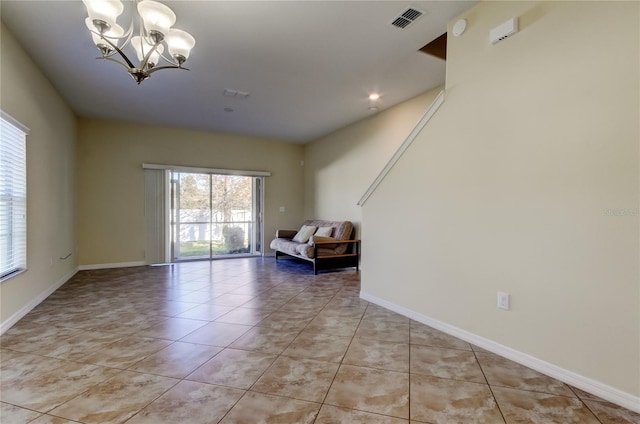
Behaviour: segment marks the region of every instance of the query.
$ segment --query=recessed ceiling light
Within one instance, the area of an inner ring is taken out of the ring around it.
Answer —
[[[378,111],[378,108],[373,106],[368,108],[369,112],[374,113]]]
[[[379,99],[380,97],[381,96],[377,93],[373,93],[369,95],[369,99],[374,101]]]

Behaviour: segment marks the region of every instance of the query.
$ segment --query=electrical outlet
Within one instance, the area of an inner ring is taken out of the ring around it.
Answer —
[[[508,310],[509,310],[509,294],[504,292],[498,292],[497,295],[497,307],[501,309]]]

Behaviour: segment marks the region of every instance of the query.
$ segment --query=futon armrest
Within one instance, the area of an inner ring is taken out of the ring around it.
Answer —
[[[315,241],[314,245],[315,244],[319,245],[328,244],[337,244],[354,243],[358,243],[361,241],[359,240],[354,239],[352,240],[337,240],[333,239],[335,240],[323,241]]]
[[[297,230],[284,230],[278,229],[280,230],[276,230],[276,235],[275,233],[276,238],[280,238],[291,239],[297,234]]]
[[[321,241],[315,241],[314,246],[313,258],[321,258],[324,256],[331,257],[336,255],[332,254],[318,254],[318,248],[320,248],[324,245],[331,245],[334,247],[340,244],[344,244],[353,243],[355,247],[355,253],[346,253],[348,256],[353,254],[359,257],[360,245],[361,239],[352,239],[348,240],[343,240]]]

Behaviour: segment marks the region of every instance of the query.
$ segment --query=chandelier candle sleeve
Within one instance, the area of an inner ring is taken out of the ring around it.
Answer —
[[[170,8],[159,2],[152,0],[133,0],[136,6],[132,12],[131,24],[126,32],[117,22],[117,18],[125,11],[121,0],[83,0],[89,16],[85,22],[91,34],[93,42],[102,54],[102,59],[118,63],[126,69],[135,81],[139,84],[149,77],[151,73],[161,69],[178,69],[189,70],[181,66],[187,60],[195,44],[195,38],[188,33],[172,27],[176,20],[176,15]],[[138,64],[134,64],[125,51],[130,44],[138,60]],[[166,64],[158,66],[161,58]],[[170,56],[164,56],[166,50]]]
[[[176,61],[181,64],[188,59],[191,50],[195,44],[195,39],[187,32],[174,28],[169,30],[166,40],[169,52]]]
[[[143,0],[138,3],[137,8],[138,12],[143,20],[145,29],[154,42],[162,41],[176,20],[176,15],[170,8],[158,2],[150,0]]]
[[[83,2],[87,8],[89,18],[93,21],[96,26],[101,25],[105,25],[104,31],[114,26],[118,17],[123,13],[124,8],[120,0],[83,0]]]
[[[92,39],[100,51],[108,53],[113,48],[107,43],[106,43],[103,37],[109,39],[109,41],[117,46],[119,39],[124,36],[124,29],[120,25],[114,24],[107,30],[103,34],[102,36],[94,31],[94,25],[90,17],[85,20],[86,26],[91,32]]]

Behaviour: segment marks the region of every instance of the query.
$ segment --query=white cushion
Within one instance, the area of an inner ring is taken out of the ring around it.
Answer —
[[[324,237],[329,237],[331,236],[333,231],[333,227],[319,227],[315,233],[314,235]]]
[[[303,225],[301,228],[293,238],[292,240],[299,243],[307,243],[309,239],[314,233],[318,227],[312,226]]]

